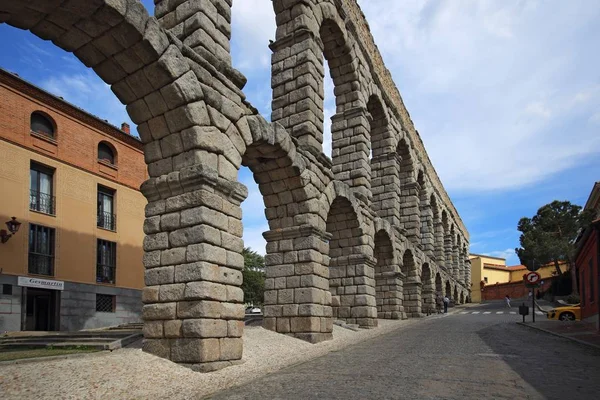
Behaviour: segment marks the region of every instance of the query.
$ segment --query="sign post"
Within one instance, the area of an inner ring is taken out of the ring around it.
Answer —
[[[533,289],[531,293],[532,294],[531,298],[532,306],[532,322],[535,322],[535,288],[538,287],[541,279],[541,277],[536,271],[531,271],[524,275],[524,280],[526,287]]]

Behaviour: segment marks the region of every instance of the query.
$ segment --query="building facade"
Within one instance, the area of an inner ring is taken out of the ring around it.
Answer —
[[[471,262],[472,278],[473,283],[472,298],[472,302],[480,302],[484,300],[496,299],[499,295],[502,286],[496,286],[510,283],[518,283],[523,281],[523,275],[527,273],[527,269],[525,265],[506,266],[506,259],[476,254],[470,254],[469,257]],[[544,287],[549,287],[550,281],[555,275],[556,269],[554,265],[549,264],[542,266],[536,271],[545,282]],[[521,291],[510,288],[510,293],[505,293],[500,296],[501,299],[507,294],[513,297],[516,293],[520,298],[522,293],[527,293],[527,290]],[[564,263],[561,264],[564,270]]]
[[[0,246],[0,285],[0,331],[31,330],[75,330],[105,326],[141,320],[141,290],[143,286],[143,226],[145,199],[138,189],[147,176],[141,141],[129,134],[129,127],[125,124],[119,129],[4,70],[0,70],[0,221],[4,223],[14,217],[21,223],[19,231]]]
[[[596,182],[589,197],[584,209],[594,211],[594,220],[591,225],[582,234],[579,239],[575,257],[575,263],[578,275],[581,307],[582,319],[595,323],[600,331],[600,316],[599,312],[600,294],[600,182]]]

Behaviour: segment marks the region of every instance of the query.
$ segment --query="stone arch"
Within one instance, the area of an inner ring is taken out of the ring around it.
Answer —
[[[376,298],[378,318],[389,319],[398,319],[402,318],[402,283],[399,276],[399,268],[395,261],[392,238],[386,230],[380,228],[375,235],[374,248],[374,255],[376,259],[375,271],[376,293]]]
[[[358,216],[354,206],[347,197],[337,196],[330,205],[326,221],[326,231],[330,236],[329,243],[329,288],[332,298],[331,303],[334,318],[344,320],[348,323],[357,324],[364,327],[372,327],[377,326],[377,313],[375,297],[374,262],[373,258],[364,247],[368,247],[363,230],[360,225]]]
[[[430,265],[427,263],[423,263],[421,270],[422,294],[422,313],[427,315],[431,314],[435,312],[435,300],[434,283],[432,271]]]
[[[176,362],[192,364],[238,360],[242,354],[243,305],[240,296],[241,272],[243,257],[236,251],[242,240],[231,239],[223,248],[213,244],[222,233],[227,233],[228,218],[239,215],[239,204],[246,195],[240,185],[227,185],[226,195],[218,182],[226,179],[216,165],[207,160],[196,162],[199,149],[218,151],[231,157],[229,163],[239,166],[241,155],[223,152],[219,135],[209,136],[207,125],[221,126],[223,120],[237,121],[243,113],[240,93],[229,87],[227,102],[202,89],[201,84],[211,85],[223,77],[204,63],[203,70],[192,71],[188,56],[193,57],[192,52],[178,41],[172,39],[140,2],[127,0],[72,2],[50,2],[42,0],[34,0],[26,2],[0,1],[0,20],[18,28],[29,30],[37,36],[73,54],[110,86],[117,98],[124,104],[130,117],[138,126],[150,177],[140,188],[147,199],[144,246],[145,286],[143,293],[144,350]],[[207,297],[219,300],[228,313],[221,314],[220,329],[225,327],[226,337],[221,339],[200,338],[195,333],[205,326],[206,308],[201,306]],[[181,264],[186,261],[197,263],[210,262],[207,272],[214,279],[208,283],[198,276],[198,265]],[[199,218],[210,218],[219,226],[205,229],[202,236],[197,230]],[[207,213],[182,216],[186,210],[204,205],[207,198],[214,208],[206,207]],[[211,356],[207,356],[198,350],[208,343],[212,346]],[[180,308],[176,316],[177,304],[194,303],[196,307]],[[211,101],[217,113],[209,115],[208,105]],[[183,290],[189,283],[200,284],[189,290]],[[220,293],[230,293],[231,297],[222,298]],[[200,196],[201,186],[209,191]],[[196,289],[206,291],[200,298]]]
[[[450,226],[449,243],[449,247],[451,256],[448,265],[448,272],[450,276],[454,277],[456,276],[456,272],[458,265],[457,248],[456,243],[456,239],[455,226],[452,222]]]
[[[452,298],[452,292],[450,280],[446,280],[446,281],[444,289],[444,295],[450,298],[451,296]]]
[[[464,292],[461,292],[460,295],[460,304],[464,304],[465,302]]]
[[[404,310],[409,317],[420,317],[421,313],[421,285],[418,268],[411,250],[407,248],[403,255],[402,265],[401,269],[404,276],[403,289],[403,300]]]

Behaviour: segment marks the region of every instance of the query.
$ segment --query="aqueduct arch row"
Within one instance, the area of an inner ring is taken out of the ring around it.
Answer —
[[[276,40],[272,44],[272,123],[263,119],[242,94],[245,78],[231,66],[230,48],[232,0],[156,0],[155,17],[150,17],[138,0],[30,0],[23,2],[0,0],[0,21],[28,31],[72,53],[108,83],[138,127],[150,176],[141,189],[148,200],[145,225],[144,351],[207,371],[241,359],[244,309],[241,272],[243,268],[241,207],[248,190],[236,180],[241,164],[250,167],[262,193],[268,222],[266,266],[265,327],[313,342],[331,338],[334,317],[366,327],[376,327],[378,318],[419,317],[441,291],[458,299],[471,297],[467,232],[438,177],[369,32],[369,28],[355,0],[273,0],[277,24]],[[322,153],[323,129],[323,56],[327,59],[335,87],[336,113],[332,119],[333,152],[331,160]]]

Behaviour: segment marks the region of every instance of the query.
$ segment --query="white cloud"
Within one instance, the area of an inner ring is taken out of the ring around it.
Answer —
[[[265,225],[260,225],[248,227],[244,226],[244,230],[243,237],[245,247],[249,247],[253,250],[262,255],[266,255],[266,241],[261,234],[269,230],[268,224],[263,224]]]
[[[268,48],[269,40],[274,40],[276,27],[274,10],[271,2],[263,0],[243,0],[234,2],[232,10],[232,49],[233,67],[246,71],[250,70],[270,68],[271,50]]]
[[[486,252],[485,252],[481,255],[489,255],[487,256],[502,258],[506,260],[506,265],[508,266],[515,265],[519,263],[519,261],[514,249],[509,248],[509,249]]]
[[[400,89],[412,118],[423,139],[430,157],[445,186],[452,191],[476,192],[483,190],[513,189],[536,183],[600,153],[600,142],[596,131],[586,123],[596,121],[595,113],[600,106],[596,65],[600,60],[595,49],[600,36],[600,29],[595,22],[600,15],[600,4],[596,2],[563,3],[475,1],[454,2],[411,0],[392,2],[381,0],[359,0],[380,50]]]
[[[77,73],[67,74],[59,73],[47,76],[40,84],[41,87],[50,92],[94,115],[101,119],[107,120],[111,124],[120,128],[122,122],[127,122],[130,126],[134,135],[137,131],[136,126],[130,119],[123,104],[121,104],[108,85],[98,78],[99,77],[89,70],[84,70],[80,69]]]

